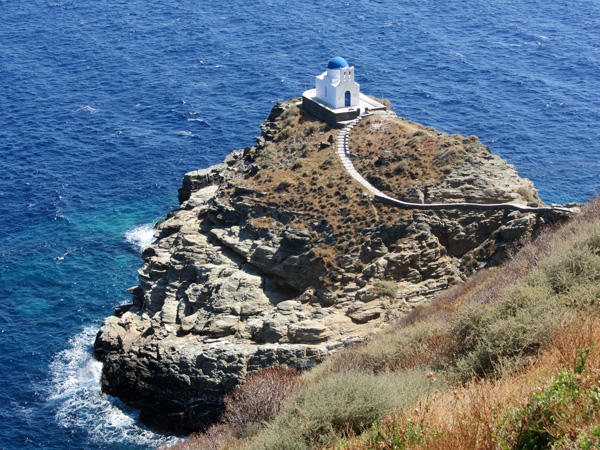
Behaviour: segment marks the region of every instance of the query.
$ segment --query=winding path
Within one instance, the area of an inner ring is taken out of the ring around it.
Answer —
[[[376,188],[360,175],[349,158],[348,153],[349,152],[348,143],[349,132],[365,117],[372,113],[364,113],[352,121],[340,131],[337,142],[337,151],[342,163],[349,174],[373,194],[375,201],[380,201],[395,206],[406,209],[436,210],[453,209],[470,209],[493,210],[516,210],[524,212],[544,213],[551,211],[558,211],[572,213],[572,209],[564,207],[532,207],[511,203],[484,204],[478,203],[431,203],[427,204],[411,203],[402,201],[389,196]]]

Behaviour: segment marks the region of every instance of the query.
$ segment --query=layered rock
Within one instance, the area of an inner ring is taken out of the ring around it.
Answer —
[[[278,104],[264,124],[256,147],[231,153],[222,164],[186,174],[180,194],[181,207],[156,225],[156,241],[143,252],[144,265],[139,271],[140,285],[130,289],[134,302],[105,320],[95,342],[95,355],[103,361],[102,390],[140,408],[142,420],[155,427],[182,432],[192,432],[214,421],[222,409],[223,396],[241,382],[249,372],[277,364],[302,369],[316,364],[337,348],[363,339],[474,270],[502,257],[508,245],[558,217],[500,211],[449,211],[397,213],[390,207],[372,204],[358,187],[337,186],[321,189],[319,175],[310,165],[317,161],[320,172],[331,171],[326,179],[346,178],[331,156],[334,131],[326,129],[290,103]],[[532,187],[512,170],[505,171],[502,183],[485,180],[487,172],[472,164],[456,172],[462,183],[447,181],[428,186],[427,197],[468,197],[478,193],[491,201],[516,197],[517,186]],[[305,189],[307,179],[311,179],[314,205],[320,195],[336,199],[320,208],[298,208],[291,198],[293,189]]]

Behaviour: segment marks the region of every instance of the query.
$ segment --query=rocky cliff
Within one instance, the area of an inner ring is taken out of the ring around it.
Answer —
[[[222,398],[251,372],[277,364],[301,369],[314,365],[338,348],[363,339],[478,268],[500,261],[519,239],[562,217],[558,211],[539,214],[504,211],[437,211],[401,210],[373,201],[366,190],[348,176],[334,152],[337,132],[302,112],[292,100],[275,106],[262,127],[255,146],[231,153],[222,164],[186,174],[179,194],[181,207],[156,225],[156,241],[143,252],[144,265],[139,271],[140,284],[128,290],[133,296],[132,305],[117,308],[116,315],[105,319],[95,342],[95,356],[103,362],[102,390],[140,408],[142,420],[151,426],[189,433],[215,420],[222,408]],[[399,118],[390,112],[365,119],[351,134],[350,146],[356,168],[378,188],[399,198],[423,202],[458,201],[541,203],[531,182],[519,177],[515,169],[489,151],[477,138],[445,134]]]

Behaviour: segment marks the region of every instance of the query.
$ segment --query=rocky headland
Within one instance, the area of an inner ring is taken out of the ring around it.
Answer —
[[[105,319],[95,341],[95,355],[103,363],[102,388],[107,393],[141,409],[141,419],[150,426],[187,433],[212,423],[223,409],[223,396],[244,380],[248,373],[278,364],[300,369],[312,366],[340,348],[365,339],[420,304],[480,268],[500,262],[526,237],[536,233],[541,227],[566,217],[561,211],[525,212],[506,210],[406,210],[373,201],[371,194],[348,175],[335,152],[337,131],[302,112],[295,101],[278,103],[262,126],[255,146],[231,153],[222,164],[186,174],[179,192],[180,207],[156,225],[156,240],[143,253],[144,266],[139,270],[139,285],[129,289],[134,301]],[[363,119],[349,135],[350,156],[357,170],[382,192],[399,199],[418,203],[451,202],[542,204],[531,181],[519,177],[515,168],[496,156],[474,136],[449,135],[403,119],[388,111]]]

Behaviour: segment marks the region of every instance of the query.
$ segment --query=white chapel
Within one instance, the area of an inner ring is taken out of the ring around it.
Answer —
[[[360,86],[355,80],[354,67],[349,65],[344,58],[337,56],[329,61],[325,72],[315,77],[316,87],[304,92],[302,98],[302,108],[317,118],[326,122],[333,126],[339,127],[363,113],[369,111],[385,110],[385,106],[360,92]]]
[[[337,56],[330,60],[326,71],[316,77],[316,96],[323,101],[331,106],[335,109],[360,105],[360,85],[354,81],[354,67],[350,67],[344,58]]]

